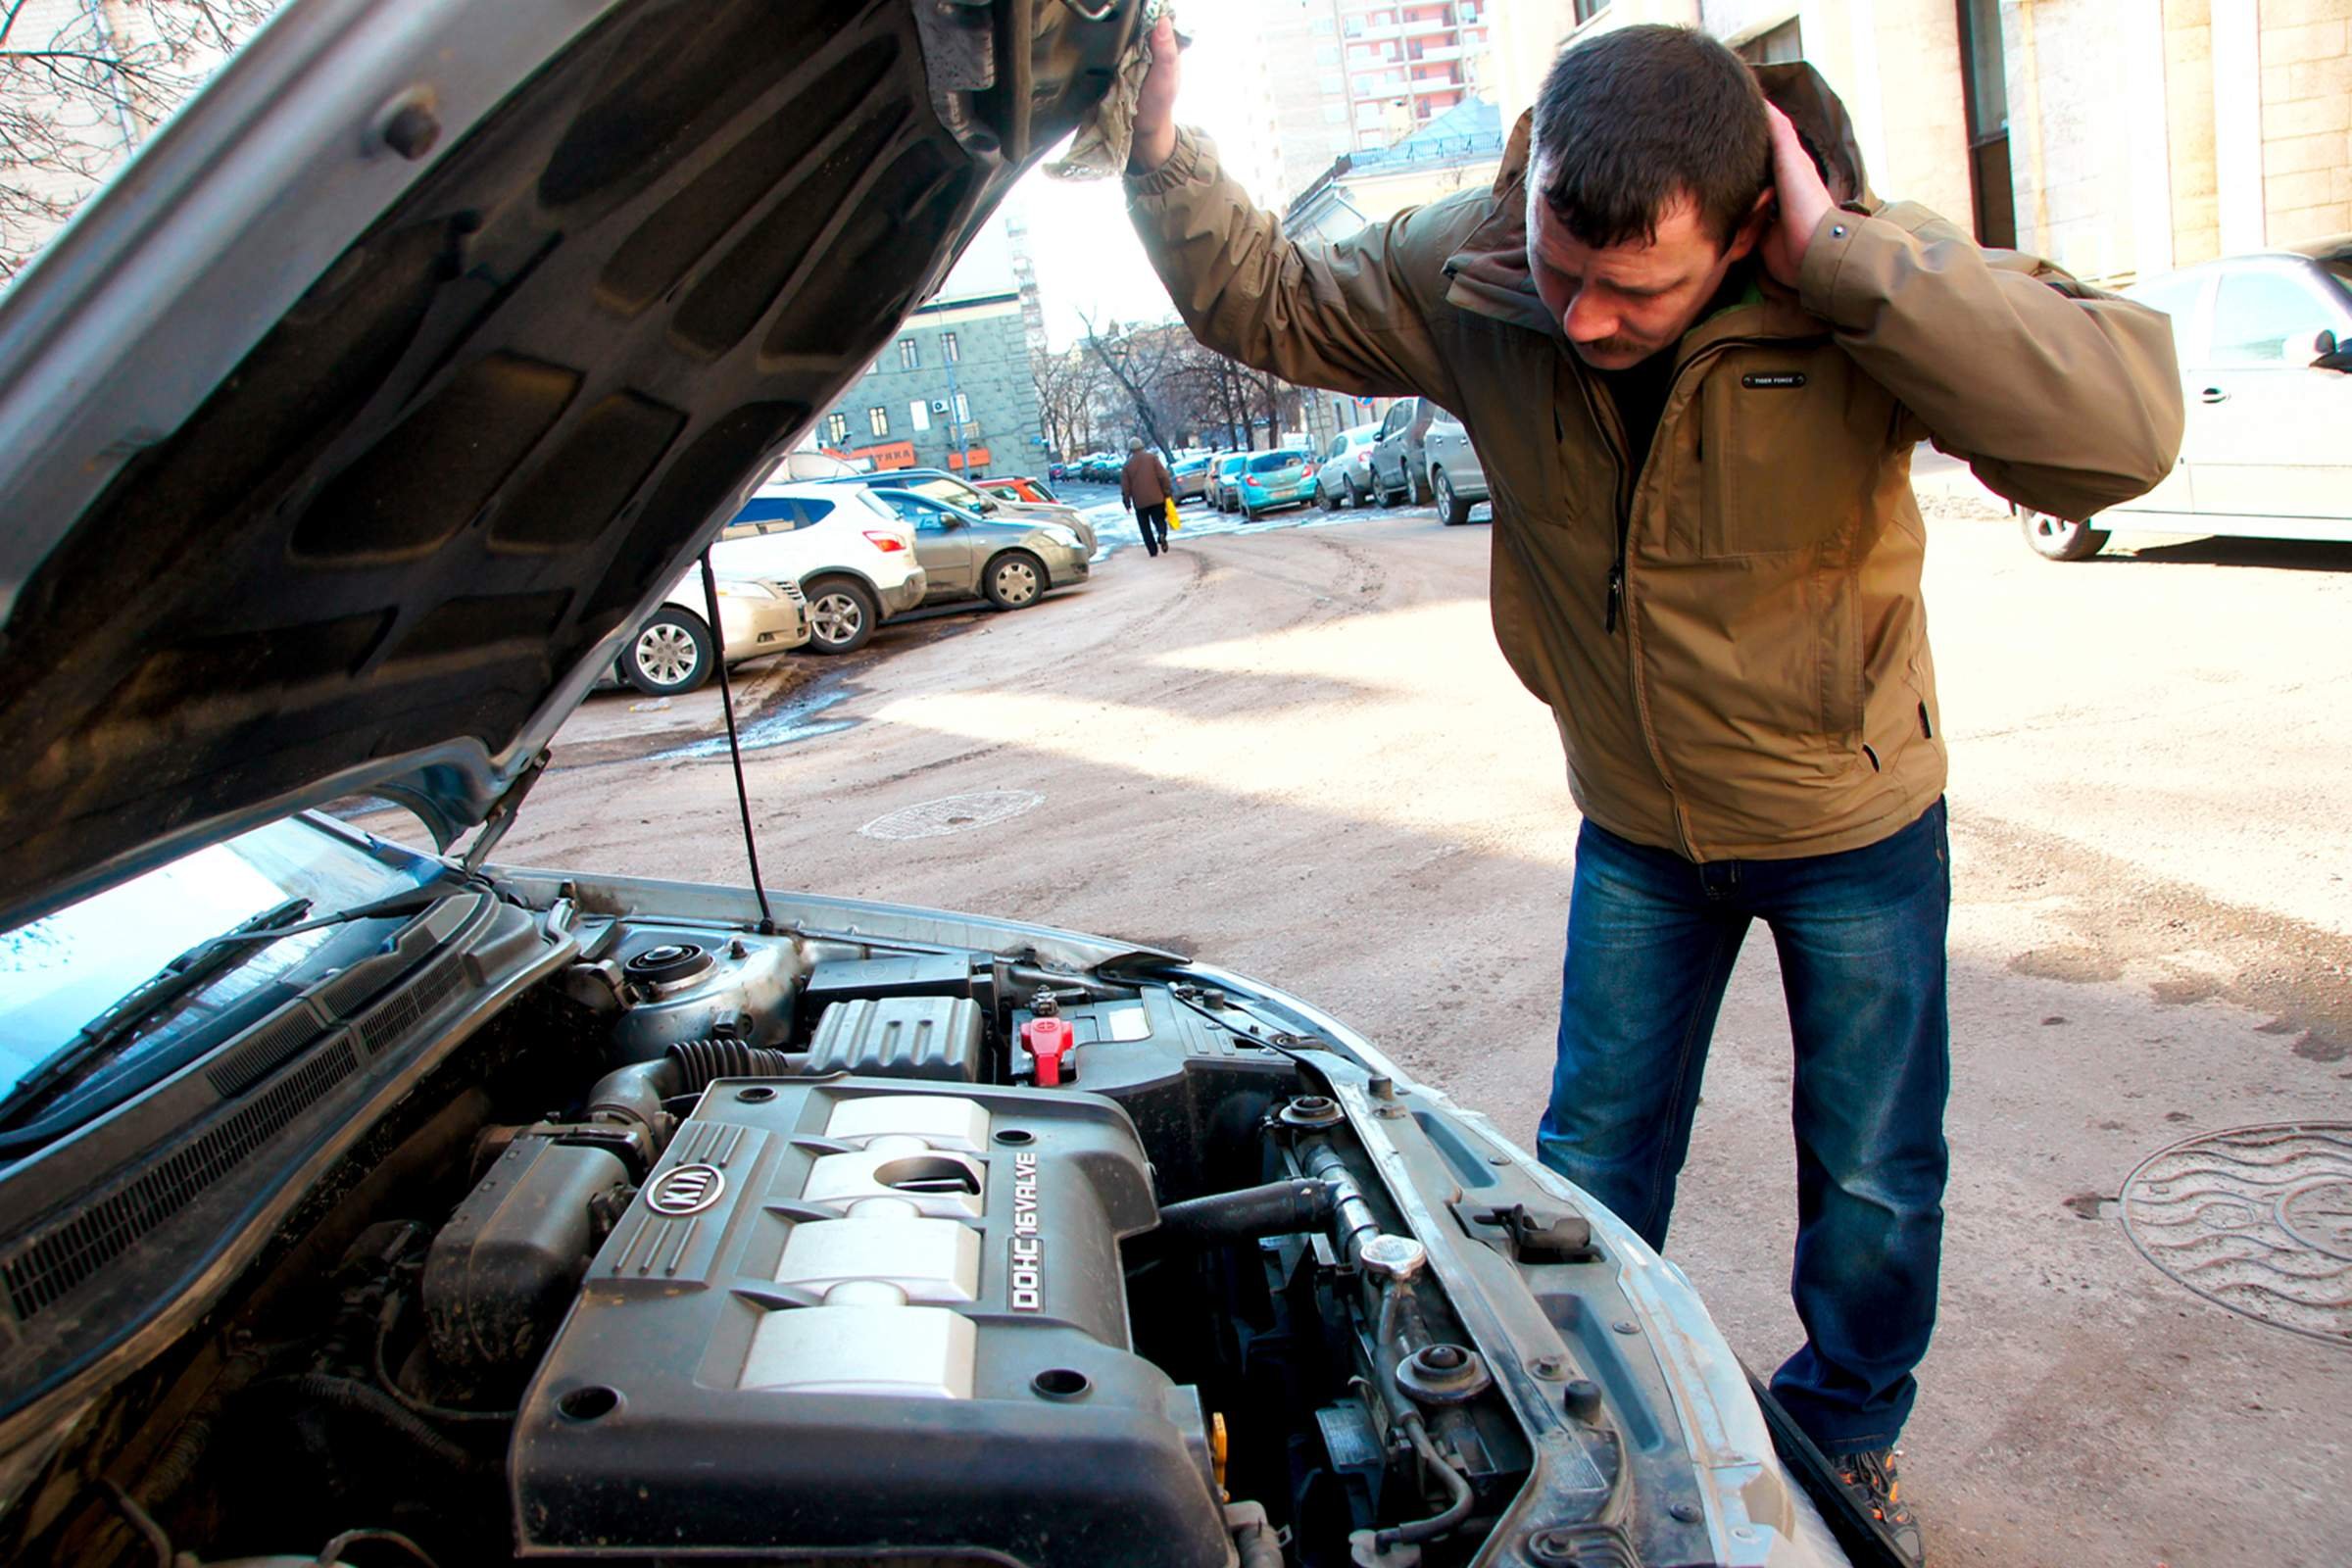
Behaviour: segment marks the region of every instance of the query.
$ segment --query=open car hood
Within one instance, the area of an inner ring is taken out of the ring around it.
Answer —
[[[0,929],[284,811],[363,791],[402,801],[447,843],[492,816],[620,645],[776,455],[795,441],[937,282],[1008,187],[1102,95],[1139,25],[1140,0],[1105,0],[1100,22],[1061,0],[294,0],[89,209],[0,305],[0,722],[13,761],[0,782]]]

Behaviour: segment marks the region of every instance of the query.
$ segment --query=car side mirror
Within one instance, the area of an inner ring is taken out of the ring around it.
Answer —
[[[2328,328],[2318,332],[2313,345],[2316,357],[2313,363],[2314,368],[2341,371],[2352,371],[2352,349],[2340,346],[2335,333]]]

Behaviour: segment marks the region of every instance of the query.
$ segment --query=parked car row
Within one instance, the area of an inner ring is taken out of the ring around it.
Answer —
[[[795,649],[841,655],[863,648],[880,623],[919,606],[979,599],[1000,610],[1026,609],[1049,591],[1086,580],[1098,540],[1090,522],[1032,479],[969,482],[939,469],[902,469],[804,478],[770,476],[724,527],[710,552],[722,624],[714,637],[699,567],[688,570],[624,647],[615,664],[618,677],[654,697],[682,694],[702,687],[718,665]],[[777,475],[804,471],[780,465]]]
[[[1434,504],[1447,526],[1468,522],[1474,506],[1490,499],[1482,464],[1458,418],[1428,398],[1408,397],[1393,405],[1380,424],[1353,427],[1336,436],[1323,452],[1317,498],[1327,510],[1369,505]]]

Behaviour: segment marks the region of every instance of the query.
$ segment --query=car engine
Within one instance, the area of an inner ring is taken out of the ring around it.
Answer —
[[[164,1539],[175,1563],[336,1561],[572,1559],[1279,1568],[1715,1560],[1660,1365],[1628,1332],[1616,1259],[1499,1145],[1315,1038],[1316,1018],[1160,955],[1074,967],[1025,949],[615,914],[579,921],[569,960],[513,999],[385,1114],[236,1299],[56,1461],[54,1487],[6,1523],[11,1560],[144,1563]]]

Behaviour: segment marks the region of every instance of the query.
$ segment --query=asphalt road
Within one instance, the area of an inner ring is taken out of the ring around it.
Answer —
[[[1952,756],[1954,1152],[1940,1326],[1904,1451],[1905,1480],[1940,1564],[2341,1565],[2352,1552],[2352,1345],[2300,1337],[2212,1304],[2157,1271],[2132,1246],[2116,1200],[2142,1159],[2190,1134],[2256,1124],[2352,1119],[2352,790],[2341,695],[2352,687],[2352,546],[2167,542],[2072,566],[2042,563],[1963,485],[1933,499],[1930,601]],[[957,612],[893,625],[848,662],[791,657],[744,671],[737,703],[757,748],[747,764],[771,884],[1009,916],[1166,945],[1285,986],[1346,1018],[1416,1072],[1528,1139],[1545,1091],[1575,822],[1548,715],[1508,675],[1486,625],[1487,528],[1444,529],[1427,511],[1189,526],[1168,558],[1115,549],[1090,585],[1014,615]],[[1747,1360],[1768,1367],[1799,1342],[1785,1293],[1794,1220],[1787,1031],[1770,942],[1748,943],[1724,1011],[1670,1247]],[[710,880],[744,877],[714,693],[649,710],[625,694],[595,698],[569,728],[501,859]],[[2298,1270],[2352,1299],[2352,1233],[2343,1210]],[[939,836],[888,841],[859,831],[895,810],[986,792],[937,813]]]

